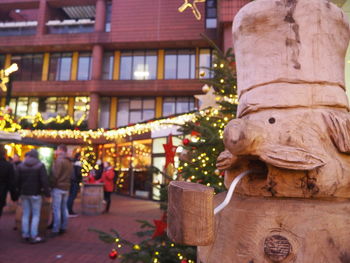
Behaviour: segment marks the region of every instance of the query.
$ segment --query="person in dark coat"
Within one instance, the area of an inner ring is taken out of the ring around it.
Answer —
[[[48,199],[50,196],[50,192],[47,173],[45,166],[38,158],[38,152],[34,149],[25,154],[25,160],[17,166],[18,178],[18,187],[20,194],[23,212],[22,219],[22,236],[23,240],[33,243],[39,243],[43,241],[42,237],[38,236],[38,227],[40,219],[40,215],[42,202],[42,192]]]
[[[2,211],[4,206],[6,205],[6,201],[7,193],[10,192],[11,196],[12,201],[17,201],[18,197],[17,190],[16,192],[15,177],[14,168],[12,164],[10,162],[6,161],[6,150],[4,147],[4,145],[0,145],[0,199],[0,216],[2,215]]]
[[[70,217],[74,217],[78,215],[73,211],[74,201],[76,198],[80,188],[80,184],[82,181],[82,171],[81,173],[82,165],[80,160],[81,156],[81,154],[80,153],[76,153],[74,157],[73,164],[73,172],[71,180],[71,182],[67,204],[68,212]]]

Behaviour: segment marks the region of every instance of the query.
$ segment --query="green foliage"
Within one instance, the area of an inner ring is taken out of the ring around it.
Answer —
[[[213,67],[208,68],[214,78],[203,80],[208,85],[213,86],[216,95],[219,99],[217,102],[219,105],[217,109],[205,109],[198,112],[196,121],[191,121],[185,124],[179,129],[188,140],[184,139],[184,151],[182,155],[178,171],[180,179],[203,184],[213,187],[217,193],[225,190],[222,173],[216,169],[216,161],[219,154],[224,151],[223,136],[223,132],[226,125],[235,116],[237,108],[237,93],[236,82],[235,63],[234,56],[231,48],[224,53],[217,48],[214,43],[212,43],[215,48],[214,55]]]
[[[109,231],[112,233],[108,233],[95,229],[89,229],[89,231],[96,232],[100,240],[106,243],[115,243],[117,247],[119,245],[128,247],[129,252],[119,255],[120,263],[140,263],[138,262],[150,263],[156,262],[161,263],[178,263],[184,260],[195,262],[196,256],[196,251],[195,247],[184,246],[175,244],[169,240],[165,233],[162,235],[152,238],[153,234],[155,230],[155,226],[144,220],[137,220],[140,224],[141,231],[136,232],[137,236],[143,238],[141,242],[137,244],[131,242],[121,237],[118,232],[112,229]]]

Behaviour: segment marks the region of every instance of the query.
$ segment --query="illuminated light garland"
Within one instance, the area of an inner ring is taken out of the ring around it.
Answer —
[[[21,129],[21,126],[13,120],[12,116],[11,115],[6,113],[0,112],[0,131],[11,132],[15,132]]]
[[[42,116],[41,113],[37,113],[37,114],[33,116],[27,115],[29,116],[24,116],[18,119],[19,124],[23,121],[27,121],[31,124],[33,128],[37,127],[40,124],[46,125],[51,124],[62,124],[68,121],[70,125],[74,126],[74,119],[70,116],[68,115],[64,117],[57,115],[56,117],[52,117],[45,120]],[[76,122],[76,127],[77,127],[81,126],[86,117],[84,113],[81,118]]]
[[[195,113],[189,113],[174,117],[163,119],[156,120],[144,123],[141,123],[113,130],[106,130],[102,129],[94,130],[83,131],[77,130],[20,130],[18,131],[22,137],[37,138],[60,139],[83,139],[85,142],[89,139],[101,139],[112,140],[112,141],[124,138],[128,136],[138,135],[152,131],[155,131],[169,128],[175,125],[175,126],[182,125],[189,121],[195,122],[197,118]],[[213,116],[218,114],[217,110],[206,109],[199,112],[202,115],[209,115]]]

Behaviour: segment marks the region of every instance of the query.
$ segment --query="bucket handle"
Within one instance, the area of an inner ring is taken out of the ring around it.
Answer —
[[[234,190],[241,179],[250,173],[254,171],[251,170],[247,170],[238,175],[233,181],[230,186],[227,194],[223,202],[214,209],[214,215],[216,215],[217,214],[227,206],[232,198]]]

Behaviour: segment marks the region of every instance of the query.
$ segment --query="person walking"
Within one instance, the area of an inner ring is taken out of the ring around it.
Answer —
[[[6,150],[4,146],[5,145],[0,145],[0,199],[0,216],[1,218],[3,208],[6,204],[6,201],[7,193],[10,192],[12,201],[17,201],[18,197],[17,190],[16,192],[15,175],[14,168],[12,164],[6,160]]]
[[[71,178],[73,170],[73,166],[71,160],[67,156],[67,149],[66,145],[58,145],[56,152],[56,159],[53,165],[52,173],[53,177],[52,176],[53,184],[52,197],[53,219],[53,226],[51,236],[52,237],[65,233],[67,229],[68,217],[67,208],[68,192],[70,188]]]
[[[18,165],[17,169],[18,175],[17,184],[20,194],[23,212],[22,219],[22,237],[24,241],[29,241],[32,243],[39,243],[44,241],[44,239],[38,235],[38,227],[40,219],[40,215],[42,202],[42,192],[48,199],[50,196],[50,192],[48,180],[48,177],[45,166],[38,158],[38,154],[37,150],[33,149],[26,153],[24,161]]]
[[[82,170],[81,160],[80,162],[81,155],[80,153],[76,153],[73,162],[73,171],[71,179],[71,182],[67,204],[68,211],[69,215],[69,217],[75,217],[78,215],[73,211],[74,201],[76,198],[80,188],[80,184],[82,181],[82,175],[81,168]]]
[[[106,202],[106,207],[104,213],[108,213],[110,208],[111,202],[111,194],[114,190],[114,177],[115,175],[114,170],[110,163],[108,162],[104,162],[104,168],[100,182],[104,183],[104,199]]]

